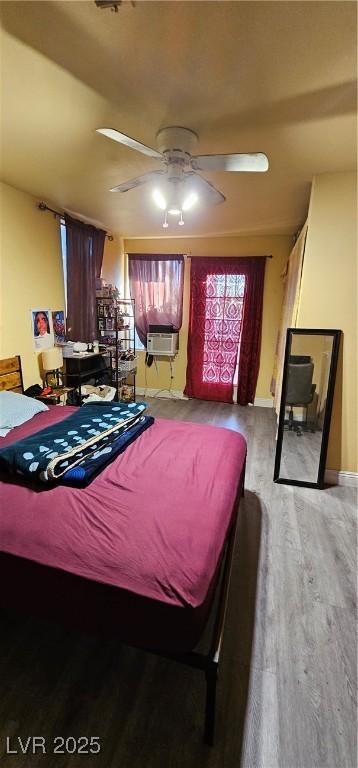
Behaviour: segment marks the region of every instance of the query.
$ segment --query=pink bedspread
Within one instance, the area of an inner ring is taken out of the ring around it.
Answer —
[[[157,419],[154,424],[120,455],[85,490],[60,486],[44,490],[35,490],[15,480],[2,482],[0,489],[0,550],[95,581],[120,587],[133,593],[174,605],[196,607],[203,604],[215,571],[229,525],[246,453],[246,442],[242,435],[231,430],[204,425]],[[40,413],[24,425],[16,428],[0,442],[2,446],[58,421],[73,412],[73,408],[52,406],[48,412]]]

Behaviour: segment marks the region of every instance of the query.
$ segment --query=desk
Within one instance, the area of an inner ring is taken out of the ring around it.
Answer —
[[[64,368],[65,384],[78,390],[80,402],[82,397],[81,389],[81,385],[93,378],[96,382],[107,370],[112,380],[111,358],[110,353],[106,352],[90,353],[76,353],[63,349]]]
[[[61,387],[59,388],[53,388],[51,393],[47,395],[39,395],[35,398],[47,404],[66,405],[66,400],[69,393],[74,391],[74,388],[70,387]]]

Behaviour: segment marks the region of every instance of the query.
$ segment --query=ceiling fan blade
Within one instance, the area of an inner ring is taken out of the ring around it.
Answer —
[[[244,153],[240,154],[214,155],[202,155],[192,157],[191,162],[193,170],[212,171],[227,171],[250,172],[264,172],[268,170],[269,164],[267,156],[263,153]]]
[[[187,172],[184,176],[187,181],[188,179],[188,188],[193,191],[197,192],[198,195],[203,197],[208,204],[216,205],[226,201],[226,197],[208,181],[197,173],[195,172]]]
[[[117,130],[110,128],[100,128],[95,131],[115,141],[138,151],[147,156],[157,158],[163,160],[163,155],[159,152],[151,148],[124,134],[117,131]]]
[[[111,192],[126,192],[131,189],[152,181],[156,181],[158,176],[166,174],[166,170],[159,170],[155,171],[149,172],[143,175],[122,183],[110,189]]]

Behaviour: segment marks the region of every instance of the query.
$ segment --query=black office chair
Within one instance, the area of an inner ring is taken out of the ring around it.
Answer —
[[[307,418],[307,409],[313,399],[316,386],[312,382],[314,366],[312,361],[303,363],[291,362],[288,363],[288,378],[285,404],[290,406],[289,416],[287,424],[289,430],[294,430],[298,436],[302,435],[302,431],[308,429]],[[301,407],[305,408],[305,422],[294,422],[293,407]],[[312,433],[315,429],[311,427]]]

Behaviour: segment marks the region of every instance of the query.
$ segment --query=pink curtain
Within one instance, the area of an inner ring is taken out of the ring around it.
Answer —
[[[238,400],[242,405],[253,401],[257,378],[259,361],[262,313],[262,294],[265,263],[265,257],[242,258],[210,257],[193,257],[191,261],[190,306],[187,369],[185,393],[188,397],[226,402],[233,402],[233,384],[237,361],[238,350],[240,349],[238,388]]]
[[[146,346],[146,339],[150,324],[171,325],[177,330],[181,329],[182,321],[184,260],[183,255],[128,254],[128,262],[129,284],[131,298],[135,300],[136,329],[141,342]]]

